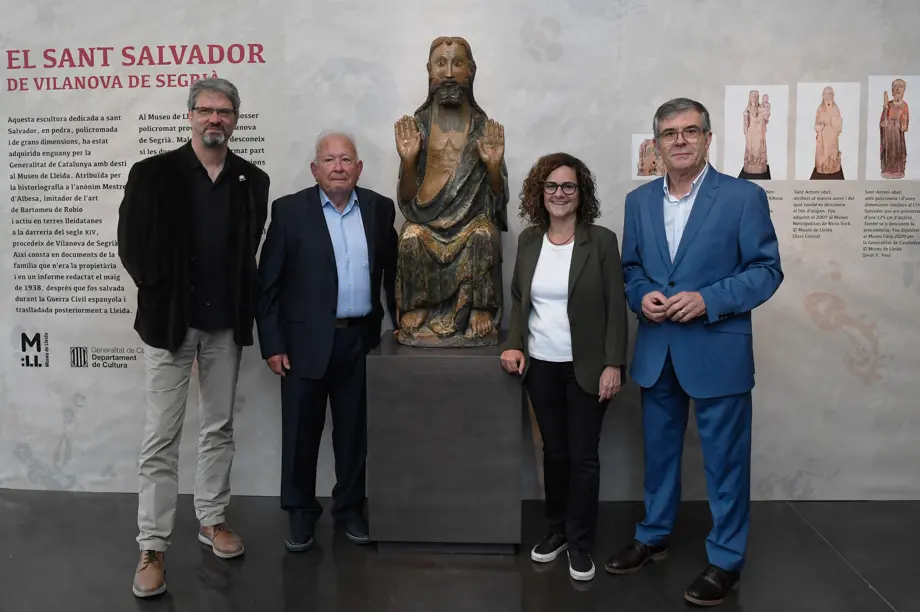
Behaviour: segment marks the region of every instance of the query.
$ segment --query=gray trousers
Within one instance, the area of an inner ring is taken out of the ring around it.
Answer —
[[[181,347],[174,353],[149,346],[145,346],[147,412],[144,442],[139,457],[138,541],[141,550],[166,551],[174,524],[178,493],[178,470],[179,448],[193,363],[198,362],[200,431],[198,439],[198,457],[194,491],[194,500],[197,518],[201,526],[212,526],[223,522],[230,499],[230,473],[235,448],[233,438],[233,418],[235,395],[242,350],[234,341],[232,329],[213,332],[190,329]]]

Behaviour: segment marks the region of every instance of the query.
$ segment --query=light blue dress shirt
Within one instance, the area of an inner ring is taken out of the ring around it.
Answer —
[[[368,247],[360,207],[356,192],[352,192],[350,199],[343,212],[338,211],[321,188],[320,197],[327,226],[332,241],[338,277],[337,318],[352,318],[364,316],[371,313],[371,286]]]
[[[676,198],[670,194],[668,186],[668,178],[666,174],[663,181],[664,198],[663,200],[665,229],[672,263],[677,251],[685,228],[700,187],[708,171],[709,166],[708,162],[694,180],[688,194],[681,198]]]

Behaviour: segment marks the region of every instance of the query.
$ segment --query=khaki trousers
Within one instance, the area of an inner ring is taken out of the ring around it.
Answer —
[[[149,346],[145,346],[147,412],[144,442],[139,457],[138,541],[141,550],[166,551],[174,524],[178,493],[178,470],[179,448],[193,362],[198,361],[200,430],[198,440],[198,457],[194,491],[194,500],[197,518],[202,526],[210,526],[224,522],[225,512],[230,500],[230,473],[235,448],[233,438],[233,413],[242,349],[234,342],[232,329],[210,332],[190,329],[181,347],[174,353]]]

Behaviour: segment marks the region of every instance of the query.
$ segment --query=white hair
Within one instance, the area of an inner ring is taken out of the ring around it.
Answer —
[[[325,130],[320,133],[315,142],[314,153],[314,161],[319,164],[319,155],[321,147],[327,138],[335,136],[347,139],[355,151],[356,158],[360,160],[355,138],[350,132],[339,130]]]

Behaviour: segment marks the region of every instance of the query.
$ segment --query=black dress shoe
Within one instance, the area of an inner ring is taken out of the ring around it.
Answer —
[[[649,546],[635,539],[633,542],[608,560],[605,565],[605,570],[612,574],[625,574],[636,572],[649,562],[663,560],[668,556],[667,546]]]
[[[368,522],[361,515],[352,515],[336,520],[337,526],[344,528],[346,538],[353,543],[363,545],[370,543]]]
[[[285,540],[285,547],[290,552],[303,552],[308,550],[314,545],[314,523],[307,517],[305,513],[295,511],[289,513],[289,533]]]
[[[690,586],[684,594],[686,600],[699,606],[713,606],[723,603],[728,597],[740,585],[740,571],[728,571],[710,564]]]

